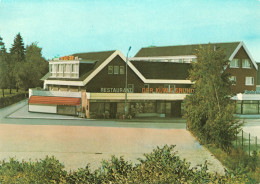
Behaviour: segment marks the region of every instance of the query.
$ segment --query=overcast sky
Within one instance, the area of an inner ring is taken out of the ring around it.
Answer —
[[[142,0],[95,0],[5,0],[0,0],[0,35],[9,50],[17,33],[20,32],[24,40],[25,46],[37,41],[39,46],[43,48],[43,54],[45,58],[49,58],[81,52],[99,51],[119,49],[126,55],[129,46],[132,46],[129,56],[134,56],[141,47],[154,46],[165,46],[172,45],[222,42],[243,41],[246,45],[251,54],[256,61],[260,63],[260,0]]]

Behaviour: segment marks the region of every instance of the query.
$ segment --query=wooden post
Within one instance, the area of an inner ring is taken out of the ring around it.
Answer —
[[[249,157],[250,155],[250,132],[249,134]]]
[[[242,131],[242,150],[243,148],[243,129]]]
[[[237,142],[238,136],[238,132],[236,132],[236,149],[237,147]]]
[[[256,135],[255,142],[255,148],[256,154],[258,150],[257,147],[257,137]]]

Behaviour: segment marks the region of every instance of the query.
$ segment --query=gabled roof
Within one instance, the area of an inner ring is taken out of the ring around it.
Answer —
[[[149,57],[168,56],[180,56],[191,55],[195,55],[196,51],[196,49],[199,49],[201,45],[202,47],[205,46],[206,46],[209,44],[194,44],[190,45],[179,45],[173,46],[153,47],[141,48],[135,56],[136,57]],[[241,42],[229,42],[227,43],[211,43],[211,45],[225,49],[227,57],[229,58],[234,51],[240,43]]]
[[[96,62],[88,63],[80,63],[80,70],[79,77],[78,79],[68,78],[51,78],[49,77],[51,76],[46,74],[43,78],[48,79],[46,80],[70,81],[83,81],[92,73],[110,56],[116,51],[114,50],[110,51],[95,52],[79,53],[73,54],[73,56],[77,56],[83,60],[91,61],[95,61]]]
[[[195,55],[196,51],[196,49],[199,49],[201,45],[203,47],[209,45],[207,44],[193,44],[189,45],[181,45],[171,46],[155,47],[151,47],[141,48],[135,56],[136,57],[156,57],[175,56],[180,56]],[[211,43],[209,44],[213,47],[224,49],[226,55],[226,59],[231,60],[232,60],[241,47],[243,46],[249,57],[253,63],[256,69],[258,69],[258,67],[255,61],[252,57],[248,50],[243,42],[226,42],[222,43]]]
[[[73,54],[73,56],[77,56],[83,60],[97,60],[94,65],[91,70],[86,72],[87,73],[82,73],[80,77],[79,78],[80,81],[84,80],[87,77],[95,70],[110,56],[116,51],[114,50],[110,51],[96,52],[79,53]]]
[[[257,85],[260,85],[260,70],[258,70],[257,73]],[[260,67],[260,63],[257,63],[258,67]]]

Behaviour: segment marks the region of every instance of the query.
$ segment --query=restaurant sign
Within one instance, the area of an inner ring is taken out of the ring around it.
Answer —
[[[194,89],[190,88],[142,88],[142,93],[168,93],[183,94],[189,94],[194,93]]]
[[[245,90],[245,92],[243,93],[248,94],[260,94],[260,91],[259,90],[255,91],[251,91]]]
[[[126,92],[125,88],[101,88],[101,92],[104,93],[125,93]],[[129,93],[133,93],[133,89],[132,88],[128,88],[127,92]]]

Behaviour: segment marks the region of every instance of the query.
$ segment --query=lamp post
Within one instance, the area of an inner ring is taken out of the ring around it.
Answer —
[[[127,53],[126,62],[126,70],[125,77],[126,75],[125,80],[125,116],[126,118],[127,110],[127,93],[128,89],[127,82],[127,72],[128,60],[128,56],[130,49],[131,51],[131,46],[130,46]]]

